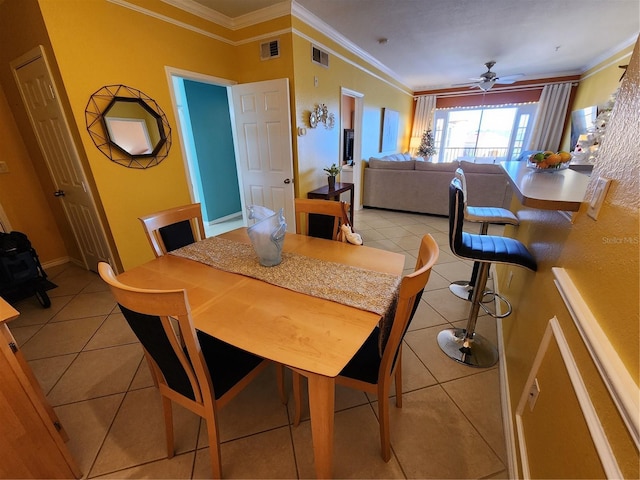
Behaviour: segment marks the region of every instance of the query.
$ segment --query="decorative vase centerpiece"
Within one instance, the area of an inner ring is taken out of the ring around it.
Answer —
[[[248,228],[247,232],[261,265],[269,267],[280,264],[282,260],[282,250],[287,226],[284,217],[284,209],[281,208],[277,213],[261,206],[252,205],[248,207],[248,215],[249,219],[253,219],[257,222]]]
[[[329,190],[334,190],[335,188],[336,176],[340,173],[341,169],[342,168],[338,166],[334,163],[329,167],[325,167],[323,170],[327,173],[328,177],[328,182]]]

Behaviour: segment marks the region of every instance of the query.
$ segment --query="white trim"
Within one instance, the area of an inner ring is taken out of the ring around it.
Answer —
[[[517,447],[514,433],[515,429],[513,421],[513,411],[510,399],[508,372],[506,359],[503,330],[503,318],[496,318],[497,344],[499,358],[503,360],[499,362],[500,386],[501,407],[502,411],[503,427],[507,457],[508,478],[518,480],[517,455]],[[499,300],[498,295],[500,295],[498,278],[495,264],[491,264],[491,278],[493,278],[493,288],[497,295],[494,300],[495,310],[498,315],[505,313],[502,308],[503,303]]]
[[[85,268],[84,266],[77,262],[77,260],[72,259],[69,257],[59,257],[61,258],[54,259],[47,262],[41,263],[42,267],[45,271],[49,268],[51,268],[68,263],[75,263],[73,264],[83,267],[81,268]]]
[[[6,214],[6,213],[1,204],[0,205],[0,232],[7,233],[8,233],[13,230],[10,222]]]
[[[289,1],[284,1],[243,15],[233,18],[227,16],[192,0],[161,0],[163,2],[229,29],[236,30],[254,25],[290,14],[291,10]]]
[[[541,341],[528,378],[521,395],[516,412],[516,422],[523,473],[523,478],[527,479],[531,478],[526,445],[523,428],[522,415],[528,401],[530,386],[535,380],[553,336],[559,349],[592,439],[607,478],[623,478],[612,450],[601,423],[592,403],[561,327],[555,315],[549,322],[546,330]]]
[[[633,52],[628,52],[628,53],[614,59],[597,69],[584,76],[580,79],[580,83],[581,82],[609,67],[624,60],[625,58],[629,58]],[[607,59],[603,58],[598,62],[594,63],[590,68],[592,68],[599,63]],[[588,67],[585,72],[589,70]]]
[[[638,37],[635,33],[634,35],[630,37],[616,46],[610,49],[595,59],[583,69],[583,74],[589,70],[613,55],[618,52],[636,43]],[[631,55],[632,51],[627,54],[619,58],[624,58]],[[607,65],[611,65],[612,61]],[[601,69],[597,70],[600,71]]]
[[[300,19],[331,39],[339,43],[346,49],[364,61],[388,75],[402,85],[402,88],[374,73],[370,69],[363,67],[296,29],[292,28],[287,28],[244,39],[237,41],[233,41],[226,38],[131,3],[125,0],[106,0],[120,6],[211,38],[233,46],[237,46],[261,40],[272,39],[277,36],[290,33],[295,34],[319,46],[328,52],[373,77],[408,95],[413,95],[413,89],[407,85],[391,70],[317,18],[293,1],[290,14]],[[195,2],[188,0],[161,0],[214,23],[225,22],[218,17],[218,21],[214,20],[214,16],[197,13],[200,9],[194,6]],[[286,12],[273,16],[254,17],[264,21],[290,13],[286,10]],[[221,25],[233,30],[240,27],[230,27],[226,25]],[[248,26],[258,22],[254,19],[253,23],[242,24]],[[280,6],[288,2],[283,2],[274,6]],[[247,19],[252,14],[247,14]]]
[[[409,90],[413,91],[413,89],[406,85],[402,79],[392,70],[361,48],[300,5],[293,1],[291,11],[291,15],[297,18],[340,45],[375,68],[388,75]]]
[[[306,40],[315,45],[319,46],[331,54],[339,58],[346,63],[381,81],[405,94],[413,97],[413,93],[411,90],[407,91],[389,81],[377,74],[345,57],[324,44],[294,28],[292,33]],[[409,88],[405,84],[404,87]]]
[[[595,364],[621,415],[637,448],[640,448],[640,389],[627,369],[595,317],[565,269],[553,266],[552,271],[555,278],[555,283]]]
[[[167,16],[160,14],[148,9],[130,3],[125,0],[107,0],[107,1],[119,6],[123,7],[154,18],[194,32],[208,37],[233,46],[235,43],[221,36],[196,27],[187,23],[179,21]]]

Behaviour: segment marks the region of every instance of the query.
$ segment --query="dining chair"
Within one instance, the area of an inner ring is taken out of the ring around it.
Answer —
[[[195,203],[172,208],[147,215],[139,218],[143,225],[148,240],[156,257],[160,257],[171,251],[206,238],[202,217],[200,203]]]
[[[338,235],[342,224],[350,225],[347,213],[348,209],[348,204],[342,201],[338,201],[318,199],[307,199],[295,198],[295,207],[296,233],[305,235],[334,240],[338,240]]]
[[[432,268],[439,256],[439,247],[431,235],[427,234],[422,238],[414,272],[403,277],[399,289],[395,313],[389,334],[381,352],[379,345],[381,331],[377,326],[354,356],[335,379],[336,384],[342,385],[368,393],[377,394],[378,402],[378,418],[380,426],[381,455],[386,463],[391,457],[389,421],[389,390],[393,379],[395,383],[396,407],[402,408],[402,343],[411,321],[418,307]],[[293,393],[295,406],[294,425],[298,425],[301,418],[301,374],[293,372]]]
[[[156,257],[160,257],[174,250],[206,238],[203,222],[200,203],[195,203],[164,210],[139,218],[143,225],[148,240]],[[288,397],[285,386],[284,377],[284,366],[277,367],[277,382],[281,400],[283,404],[287,403]],[[158,382],[152,369],[152,375],[157,387]]]
[[[245,387],[268,365],[268,361],[219,340],[195,329],[192,320],[186,290],[154,290],[137,288],[123,284],[118,280],[109,264],[100,261],[98,268],[100,276],[109,286],[124,317],[142,345],[159,382],[158,388],[162,398],[165,425],[167,457],[171,459],[174,455],[172,401],[190,410],[206,420],[213,476],[220,479],[222,475],[218,424],[217,420],[218,410],[223,407]]]

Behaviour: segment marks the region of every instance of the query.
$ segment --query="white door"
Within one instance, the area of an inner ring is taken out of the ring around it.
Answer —
[[[242,191],[243,211],[246,211],[246,206],[254,204],[264,206],[275,211],[284,208],[288,231],[295,232],[292,141],[288,78],[231,86],[235,132],[237,141],[236,154]]]
[[[86,268],[97,272],[97,262],[104,260],[115,266],[106,238],[105,232],[98,216],[91,192],[80,163],[79,157],[58,97],[56,88],[49,70],[43,50],[39,47],[11,63],[12,68],[24,103],[52,178],[56,191],[49,193],[58,197],[62,204],[82,254],[83,259],[73,259],[83,264]]]

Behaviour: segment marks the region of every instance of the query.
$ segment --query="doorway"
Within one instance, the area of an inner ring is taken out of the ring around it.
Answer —
[[[343,159],[346,152],[345,147],[345,137],[352,137],[353,143],[349,153],[352,157],[352,161],[350,166],[344,167],[341,176],[342,181],[354,184],[354,210],[362,210],[361,195],[362,153],[362,129],[364,98],[364,94],[347,88],[341,87],[341,126],[343,133],[346,130],[353,130],[347,135],[341,135],[341,154]]]
[[[289,230],[295,231],[293,208],[293,166],[288,81],[284,79],[235,85],[232,81],[166,67],[174,107],[179,123],[181,145],[192,201],[202,203],[203,219],[207,236],[215,235],[247,225],[246,206],[252,204],[261,205],[276,211],[283,207]]]
[[[55,188],[55,192],[51,192],[61,203],[67,219],[72,230],[82,258],[70,258],[73,262],[97,273],[97,264],[101,261],[107,261],[117,269],[107,238],[106,230],[99,215],[95,199],[81,163],[79,154],[66,118],[44,49],[38,46],[12,62],[10,65],[28,116]]]

